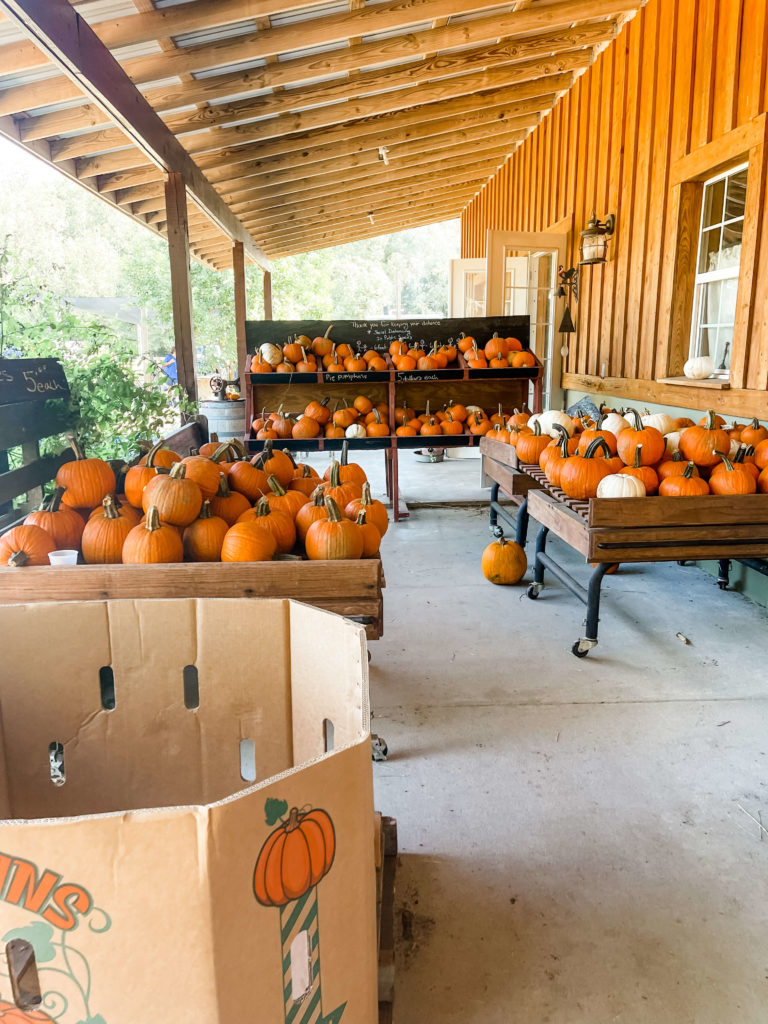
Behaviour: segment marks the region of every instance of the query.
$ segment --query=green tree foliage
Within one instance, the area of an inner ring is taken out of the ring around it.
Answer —
[[[50,292],[34,275],[34,270],[14,253],[7,241],[0,245],[0,357],[51,357],[59,359],[63,364],[71,392],[69,418],[75,433],[90,455],[105,458],[128,458],[136,455],[138,439],[159,436],[178,416],[182,404],[187,405],[179,387],[168,387],[168,380],[154,361],[139,358],[110,326],[97,318],[78,314],[64,301]],[[48,447],[57,450],[64,446],[64,438],[50,441]]]

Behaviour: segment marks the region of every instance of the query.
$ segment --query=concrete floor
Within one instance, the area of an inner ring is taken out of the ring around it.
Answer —
[[[423,509],[389,530],[382,549],[386,574],[385,636],[372,645],[371,683],[375,730],[389,741],[390,760],[375,767],[377,808],[398,819],[401,855],[397,887],[396,1024],[762,1024],[768,1020],[768,837],[748,814],[768,822],[768,681],[764,667],[766,613],[736,594],[722,593],[703,571],[674,564],[629,569],[605,582],[600,646],[581,661],[569,652],[580,632],[584,609],[554,580],[535,603],[520,588],[494,588],[480,575],[479,556],[489,539],[485,509]],[[478,493],[479,462],[424,465],[405,456],[400,466],[407,495],[449,499]],[[555,539],[549,550],[583,578],[584,563]],[[381,483],[377,458],[365,464],[375,484]]]

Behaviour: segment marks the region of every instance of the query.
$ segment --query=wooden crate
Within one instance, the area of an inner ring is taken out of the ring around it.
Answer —
[[[514,448],[507,444],[484,437],[480,441],[480,450],[482,458],[481,479],[481,486],[488,487],[497,482],[505,494],[519,502],[527,495],[529,490],[542,487],[540,482],[519,468],[519,462]]]
[[[377,559],[345,561],[281,561],[258,563],[191,563],[136,566],[131,565],[52,567],[0,568],[0,604],[29,602],[191,597],[222,598],[291,598],[353,619],[364,625],[368,639],[378,639],[383,633],[383,588],[385,584],[381,561]]]

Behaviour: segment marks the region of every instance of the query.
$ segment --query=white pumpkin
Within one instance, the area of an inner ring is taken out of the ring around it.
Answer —
[[[685,364],[683,370],[684,375],[690,379],[703,379],[709,377],[713,374],[715,368],[713,359],[708,356],[701,356],[689,359]]]
[[[259,350],[262,358],[272,366],[276,366],[283,361],[283,356],[282,349],[270,343],[266,343],[261,345]]]
[[[630,427],[629,421],[617,413],[611,412],[604,416],[601,426],[601,429],[609,431],[617,436],[620,431]]]
[[[646,496],[646,489],[644,483],[639,479],[629,474],[619,473],[606,476],[598,483],[597,492],[597,498],[637,498]]]
[[[559,410],[549,410],[539,415],[538,419],[542,434],[548,434],[555,439],[560,435],[560,431],[557,429],[556,424],[562,426],[567,432],[569,437],[573,435],[575,427],[573,419],[565,413]]]
[[[681,431],[672,431],[666,434],[665,433],[666,450],[666,454],[672,456],[679,450],[679,444]]]
[[[345,432],[345,436],[349,438],[359,438],[367,436],[365,427],[361,424],[355,423],[346,428]]]
[[[650,426],[656,428],[661,434],[665,435],[675,430],[675,424],[673,418],[664,413],[658,413],[656,414],[649,414],[642,416],[642,422],[644,426]]]

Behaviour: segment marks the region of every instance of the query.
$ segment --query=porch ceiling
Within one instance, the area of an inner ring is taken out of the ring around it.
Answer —
[[[100,39],[199,170],[254,241],[254,251],[275,258],[456,217],[645,0],[518,0],[501,4],[467,0],[123,0],[71,0],[74,8]],[[29,39],[12,15],[21,5],[32,20],[47,0],[0,0],[0,132],[162,235],[165,231],[164,171],[107,102],[93,101],[99,90],[81,86],[44,47]],[[211,213],[190,209],[190,238],[194,255],[215,267],[230,266],[231,235]]]

